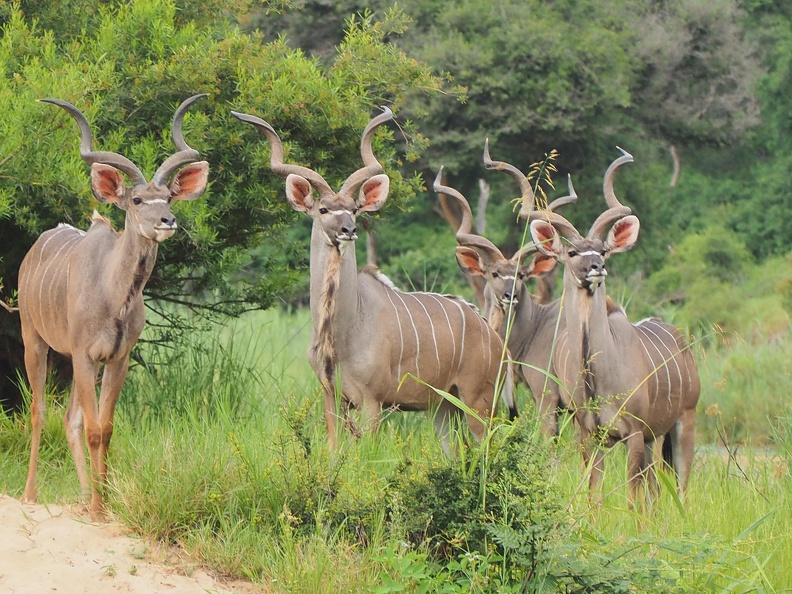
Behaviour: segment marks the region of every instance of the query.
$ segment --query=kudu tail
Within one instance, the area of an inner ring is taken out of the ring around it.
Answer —
[[[662,448],[662,454],[663,460],[667,468],[671,469],[675,467],[673,467],[673,441],[670,435],[666,434],[663,439]]]

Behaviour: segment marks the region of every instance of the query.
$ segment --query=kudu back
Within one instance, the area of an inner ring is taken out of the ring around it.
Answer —
[[[625,442],[628,452],[628,477],[631,503],[635,503],[644,477],[654,484],[652,454],[654,441],[664,435],[663,456],[676,472],[680,492],[684,493],[688,480],[694,451],[695,411],[700,392],[700,382],[694,357],[689,345],[678,329],[653,317],[632,325],[622,309],[608,302],[605,289],[606,261],[611,255],[632,249],[637,239],[639,222],[630,209],[619,202],[613,190],[613,178],[618,167],[633,160],[625,151],[610,165],[604,177],[603,190],[608,207],[596,220],[584,238],[567,219],[554,212],[534,211],[530,213],[532,237],[541,251],[565,265],[563,307],[565,326],[555,354],[555,366],[579,428],[585,464],[591,464],[590,486],[593,496],[601,483],[605,456],[599,446]],[[610,226],[606,239],[600,238]]]
[[[502,365],[503,342],[471,306],[458,298],[429,293],[399,291],[372,267],[357,271],[354,242],[357,238],[357,214],[378,211],[388,196],[389,180],[372,152],[371,143],[375,128],[393,118],[387,107],[384,113],[371,120],[361,136],[361,153],[364,166],[348,177],[338,192],[333,191],[320,174],[308,168],[284,163],[282,142],[272,127],[258,117],[232,112],[234,116],[257,127],[267,137],[271,148],[271,169],[286,180],[286,194],[291,207],[313,219],[310,253],[310,304],[313,324],[308,359],[323,388],[330,448],[336,448],[339,428],[335,386],[339,387],[345,421],[349,407],[359,408],[370,431],[377,428],[383,406],[407,410],[423,410],[438,405],[435,426],[448,452],[448,426],[451,419],[459,410],[431,387],[456,395],[482,419],[489,419],[499,391],[512,415],[516,415],[510,366]],[[482,437],[485,427],[469,414],[467,421],[476,437]]]
[[[485,317],[504,339],[508,336],[508,349],[516,363],[516,376],[528,386],[535,401],[543,432],[549,436],[558,434],[558,419],[557,412],[560,402],[559,387],[552,377],[554,373],[551,351],[561,323],[559,299],[547,304],[540,304],[533,297],[525,284],[529,278],[542,276],[551,272],[556,264],[556,260],[539,252],[533,243],[526,244],[509,259],[492,242],[483,236],[472,233],[472,211],[466,198],[458,190],[441,184],[442,169],[433,186],[435,191],[454,198],[459,204],[462,220],[456,235],[457,242],[456,255],[459,266],[466,275],[484,278]],[[522,202],[535,200],[530,180],[512,164],[491,160],[487,141],[485,145],[484,162],[487,168],[506,172],[519,183]],[[570,194],[554,201],[549,207],[552,211],[577,199],[570,185]]]
[[[94,196],[101,202],[112,203],[126,212],[124,230],[116,232],[108,220],[94,213],[88,232],[63,224],[40,235],[23,260],[19,272],[19,304],[26,370],[33,395],[31,405],[32,431],[31,458],[23,499],[35,502],[37,461],[45,409],[45,386],[49,348],[71,358],[73,369],[73,383],[64,422],[83,495],[91,493],[90,512],[95,521],[103,518],[102,488],[106,477],[106,456],[112,434],[115,405],[127,373],[130,353],[144,326],[145,316],[142,292],[155,264],[158,244],[173,235],[178,225],[169,207],[174,200],[192,200],[202,195],[208,180],[208,164],[183,141],[182,120],[189,106],[204,95],[196,95],[183,102],[175,112],[171,131],[178,151],[163,162],[149,183],[133,162],[119,154],[92,150],[92,134],[87,120],[75,106],[57,99],[41,99],[67,110],[77,122],[81,133],[80,155],[91,167],[91,185]],[[91,476],[86,473],[83,432],[89,448]],[[98,405],[95,385],[100,365],[104,366]],[[128,176],[132,185],[126,186],[121,172]],[[167,179],[181,166],[169,184]]]

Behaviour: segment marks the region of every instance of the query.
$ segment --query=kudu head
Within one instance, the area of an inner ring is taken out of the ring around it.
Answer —
[[[94,196],[101,202],[114,204],[126,212],[127,228],[150,240],[160,242],[172,236],[177,228],[176,220],[170,209],[172,200],[192,200],[198,198],[205,190],[208,179],[208,163],[204,161],[196,162],[200,154],[187,145],[182,135],[182,120],[187,109],[196,101],[207,95],[199,94],[185,100],[176,110],[172,126],[172,136],[178,151],[163,161],[149,183],[134,163],[122,155],[110,152],[92,150],[92,135],[89,124],[83,114],[72,104],[58,99],[46,98],[41,101],[58,105],[70,113],[78,123],[81,133],[80,154],[84,161],[91,165],[91,185]],[[166,185],[173,172],[182,165],[188,165],[178,171],[170,183]],[[125,185],[121,172],[128,176],[132,185]]]
[[[383,113],[372,119],[364,129],[361,140],[361,153],[364,165],[348,177],[338,192],[334,192],[320,174],[308,168],[283,162],[283,146],[279,137],[270,124],[257,117],[232,111],[233,116],[258,128],[268,139],[271,149],[270,165],[273,171],[286,179],[287,200],[293,209],[306,214],[318,224],[328,244],[340,252],[357,239],[357,215],[362,212],[374,212],[379,210],[387,199],[389,188],[389,179],[374,156],[371,145],[375,129],[380,125],[392,119],[393,115],[389,108],[383,106]],[[314,197],[313,189],[318,191],[318,197]],[[359,194],[354,196],[359,187]]]
[[[485,280],[486,315],[489,320],[500,319],[510,308],[517,304],[525,282],[532,277],[539,277],[552,271],[556,264],[555,259],[539,252],[534,244],[527,244],[521,248],[510,258],[506,258],[492,242],[482,236],[471,233],[472,227],[472,211],[466,198],[457,190],[441,184],[442,167],[434,183],[434,191],[454,197],[458,202],[462,213],[462,221],[456,235],[458,246],[455,251],[458,263],[465,274],[472,276],[482,276]],[[530,182],[517,168],[507,163],[492,161],[489,156],[488,139],[485,143],[484,162],[486,168],[507,171],[520,185],[523,201],[533,201],[533,193]],[[575,201],[577,197],[570,185],[570,195],[556,200],[549,206],[550,210]]]
[[[623,149],[619,149],[623,154],[609,166],[604,176],[603,192],[609,208],[596,219],[586,237],[582,236],[570,222],[555,212],[547,211],[529,211],[532,238],[541,252],[566,266],[567,274],[571,274],[578,288],[592,294],[604,281],[607,275],[605,261],[612,254],[627,251],[635,245],[639,230],[639,219],[631,214],[631,208],[622,205],[617,199],[613,190],[613,181],[616,171],[621,165],[633,161],[633,157]],[[610,227],[607,236],[603,241],[602,234]]]

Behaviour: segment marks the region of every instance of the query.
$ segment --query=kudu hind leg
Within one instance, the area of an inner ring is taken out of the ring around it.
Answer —
[[[31,451],[27,478],[23,498],[27,502],[35,502],[37,497],[36,482],[37,466],[42,430],[45,419],[46,408],[45,395],[48,346],[38,333],[23,322],[24,362],[32,395],[30,407],[31,423]]]
[[[670,439],[671,455],[672,466],[677,476],[677,482],[680,495],[685,495],[692,465],[694,453],[695,431],[695,408],[683,412],[679,420],[675,423],[666,439]]]

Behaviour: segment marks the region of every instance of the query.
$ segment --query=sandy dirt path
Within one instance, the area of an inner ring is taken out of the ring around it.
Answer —
[[[81,509],[56,505],[24,504],[13,498],[0,494],[0,594],[88,594],[113,593],[156,594],[162,593],[177,594],[207,593],[212,594],[251,593],[263,591],[245,582],[223,582],[201,569],[183,562],[165,562],[166,555],[155,546],[128,535],[119,523],[91,524]]]

